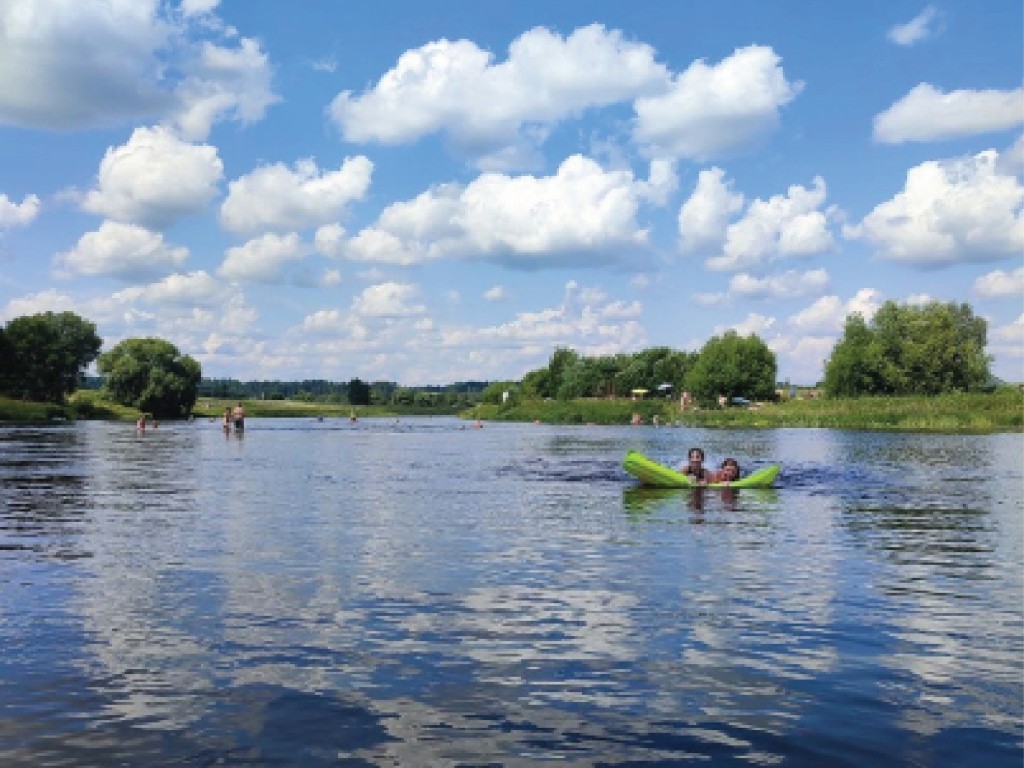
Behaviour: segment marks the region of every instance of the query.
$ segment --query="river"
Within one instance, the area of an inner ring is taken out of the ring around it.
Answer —
[[[95,422],[0,428],[0,766],[319,766],[554,765],[1021,766],[1024,744],[1024,435],[947,436],[790,429],[764,431],[473,423],[447,418],[349,419],[248,419],[244,436],[226,435],[213,422],[168,423],[139,435],[131,425]],[[773,463],[784,465],[776,489],[654,492],[637,488],[619,464],[631,447],[667,463],[680,463],[691,445],[704,446],[711,464],[730,454],[748,471]]]

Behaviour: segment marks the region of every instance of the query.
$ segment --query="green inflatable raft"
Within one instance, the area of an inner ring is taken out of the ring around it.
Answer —
[[[697,483],[690,477],[657,462],[636,451],[627,451],[623,461],[623,468],[631,475],[637,478],[643,486],[666,488],[682,488],[697,487]],[[706,487],[753,488],[767,488],[772,486],[781,469],[781,465],[770,465],[728,484],[720,483],[711,483]]]

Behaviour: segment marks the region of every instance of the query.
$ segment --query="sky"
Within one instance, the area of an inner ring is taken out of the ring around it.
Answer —
[[[965,302],[987,322],[992,372],[1007,381],[1024,381],[1024,8],[1020,0],[815,2],[740,0],[353,2],[330,0],[0,0],[0,322],[43,311],[73,311],[95,323],[106,350],[125,338],[158,336],[199,361],[206,378],[384,380],[410,386],[513,379],[545,366],[558,346],[589,356],[631,353],[659,345],[692,352],[728,330],[757,335],[776,353],[779,381],[815,384],[851,312],[869,319],[883,303]]]

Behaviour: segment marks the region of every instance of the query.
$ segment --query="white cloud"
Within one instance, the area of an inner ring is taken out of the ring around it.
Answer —
[[[203,269],[185,274],[176,273],[148,285],[131,287],[114,294],[114,299],[141,300],[160,305],[168,305],[217,307],[228,299],[229,289],[223,282],[217,280]]]
[[[972,292],[979,297],[987,299],[1006,298],[1019,298],[1024,297],[1024,267],[1019,267],[1011,272],[1005,272],[1001,270],[990,272],[976,279],[973,285]]]
[[[782,69],[780,57],[769,47],[755,45],[739,49],[716,65],[710,66],[700,59],[674,78],[668,92],[636,99],[635,107],[634,140],[653,156],[704,160],[726,156],[748,149],[776,129],[779,123],[779,109],[794,99],[802,89],[802,84],[788,82]]]
[[[938,31],[937,26],[940,20],[940,15],[934,6],[929,5],[924,8],[920,14],[910,21],[903,24],[896,25],[889,30],[888,36],[891,41],[901,46],[909,46],[932,37]]]
[[[207,41],[200,46],[198,55],[191,59],[187,78],[175,89],[179,104],[171,120],[183,137],[193,140],[201,140],[208,136],[213,123],[229,117],[244,124],[255,122],[263,118],[267,109],[280,100],[271,88],[271,73],[267,56],[261,50],[257,41],[243,37],[237,49],[229,49]]]
[[[1015,356],[1024,356],[1024,313],[1014,321],[1006,325],[993,328],[989,335],[991,342],[998,345],[1008,347],[1015,350]]]
[[[336,286],[342,283],[342,276],[340,271],[335,269],[329,269],[324,271],[320,279],[320,285],[323,287],[331,287]]]
[[[514,319],[504,324],[476,328],[464,326],[441,328],[441,344],[445,348],[481,350],[512,350],[517,354],[533,358],[541,366],[556,346],[567,346],[586,356],[606,355],[639,349],[646,343],[646,332],[634,318],[642,311],[639,303],[627,304],[616,301],[609,302],[603,292],[587,290],[571,280],[566,286],[562,302],[557,307],[531,312],[518,312]]]
[[[801,273],[793,270],[777,275],[760,278],[743,273],[735,275],[730,279],[729,290],[730,295],[749,298],[786,299],[819,294],[828,288],[829,282],[828,273],[824,268]]]
[[[753,334],[763,338],[775,325],[777,319],[755,313],[750,313],[742,321],[733,324],[716,326],[713,331],[713,335],[721,336],[729,330],[733,330],[740,336],[748,336]]]
[[[796,384],[813,385],[823,378],[825,360],[829,357],[837,341],[836,336],[802,336],[796,339],[781,336],[768,343],[780,359],[784,358],[784,365],[788,375],[788,380]]]
[[[299,261],[306,257],[306,250],[297,233],[289,233],[283,236],[272,233],[268,233],[239,246],[229,248],[225,260],[217,271],[221,277],[242,281],[275,282],[281,279],[283,268],[289,263]]]
[[[218,193],[218,184],[222,178],[223,165],[214,146],[184,143],[162,127],[136,129],[126,145],[108,149],[100,165],[97,188],[89,191],[82,202],[85,210],[125,223],[136,224],[152,229],[164,229],[184,216],[201,211]]]
[[[1013,144],[1000,153],[996,166],[996,172],[1003,175],[1024,176],[1024,133],[1016,138]]]
[[[40,209],[40,201],[37,195],[31,194],[25,196],[20,204],[13,202],[4,194],[0,194],[0,228],[26,225],[32,222],[38,214]]]
[[[789,326],[803,333],[837,333],[841,331],[848,316],[855,313],[861,314],[868,322],[882,305],[881,294],[874,289],[862,289],[853,297],[845,302],[835,295],[823,296],[806,308],[795,314],[788,319]]]
[[[503,286],[499,285],[494,285],[484,292],[483,297],[485,300],[493,302],[503,301],[507,299],[507,294]]]
[[[0,321],[6,322],[17,317],[33,315],[48,312],[74,311],[76,307],[74,299],[53,289],[48,290],[19,298],[11,299],[0,312]]]
[[[700,172],[696,186],[690,198],[681,206],[678,217],[678,227],[681,238],[681,250],[690,253],[715,252],[720,249],[724,241],[729,218],[743,208],[744,195],[731,192],[732,182],[724,181],[725,171],[715,167]]]
[[[664,67],[654,61],[654,52],[648,45],[627,41],[621,32],[595,24],[578,29],[565,38],[540,26],[524,33],[511,44],[507,60],[495,64],[493,55],[467,40],[451,41],[442,39],[403,53],[395,67],[384,75],[371,90],[357,96],[346,90],[335,97],[328,111],[348,142],[405,143],[435,132],[446,132],[458,146],[476,155],[492,155],[502,149],[543,139],[552,124],[590,108],[613,104],[656,88],[663,88],[668,76]]]
[[[105,220],[98,230],[84,234],[73,249],[57,255],[54,260],[54,265],[59,275],[66,277],[81,275],[106,275],[128,279],[149,276],[180,267],[188,257],[188,248],[170,246],[164,242],[162,235],[138,226]]]
[[[873,133],[875,141],[886,143],[899,143],[909,141],[931,141],[969,136],[990,132],[1011,129],[1024,123],[1024,87],[1010,91],[986,90],[981,91],[959,90],[943,93],[928,83],[921,83],[885,111],[875,117]]]
[[[186,16],[201,16],[212,12],[219,4],[220,0],[182,0],[181,5],[182,13]]]
[[[1015,177],[997,173],[997,152],[990,150],[971,157],[925,162],[909,171],[904,189],[892,199],[877,206],[856,227],[848,228],[845,233],[849,237],[866,238],[876,246],[880,258],[922,267],[939,267],[957,263],[994,261],[1024,252],[1024,188]]]
[[[375,225],[362,231],[339,249],[334,232],[322,239],[331,242],[331,252],[342,250],[349,259],[397,264],[411,264],[447,257],[495,260],[514,267],[533,268],[571,264],[593,264],[623,258],[647,244],[647,232],[637,226],[636,218],[641,188],[628,170],[605,171],[592,160],[576,155],[564,161],[554,176],[544,177],[484,174],[464,188],[448,184],[431,189],[410,201],[395,203],[383,211]]]
[[[169,94],[161,89],[158,53],[171,32],[166,22],[157,17],[158,3],[153,0],[112,0],[102,3],[84,3],[77,0],[7,0],[0,5],[0,123],[59,129],[66,129],[158,112],[171,103]]]
[[[755,199],[748,207],[742,218],[727,227],[722,253],[707,260],[708,269],[719,271],[758,270],[773,262],[790,258],[805,258],[825,253],[834,249],[835,242],[829,228],[829,211],[819,210],[826,200],[826,186],[822,177],[815,177],[811,190],[799,185],[790,186],[786,195],[776,195],[767,200]]]
[[[228,195],[221,208],[221,220],[228,229],[237,232],[254,232],[262,230],[296,230],[311,226],[326,225],[343,214],[350,203],[363,198],[369,188],[373,164],[364,156],[348,157],[337,171],[321,172],[312,159],[296,161],[293,171],[281,163],[264,166],[230,183]],[[339,237],[340,226],[324,229],[324,238]]]
[[[413,315],[420,315],[426,312],[426,307],[421,304],[410,304],[419,293],[418,287],[410,284],[387,282],[368,287],[353,300],[352,311],[355,316],[364,318],[403,317]]]
[[[212,0],[189,0],[180,7],[154,0],[109,0],[85,3],[78,0],[5,0],[0,5],[0,123],[64,130],[142,119],[173,119],[180,135],[193,140],[205,138],[213,121],[228,116],[247,122],[258,119],[277,98],[270,90],[270,68],[256,41],[242,39],[236,51],[224,48],[200,37],[231,33],[211,13],[218,4]]]

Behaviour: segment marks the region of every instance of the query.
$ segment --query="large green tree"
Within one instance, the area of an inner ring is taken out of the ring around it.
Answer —
[[[771,399],[774,395],[777,370],[776,356],[760,338],[753,334],[743,337],[731,330],[720,337],[712,337],[700,351],[696,361],[685,377],[685,385],[698,400],[711,401],[721,395],[730,398],[740,396],[750,399]]]
[[[179,417],[188,415],[195,403],[201,378],[201,368],[198,362],[189,356],[181,354],[175,345],[160,338],[131,338],[121,342],[98,359],[98,368],[106,377],[105,388],[115,401],[152,414],[156,417]]]
[[[935,394],[959,390],[970,391],[986,386],[990,379],[989,358],[984,354],[987,338],[987,322],[982,318],[977,318],[967,304],[932,302],[919,306],[903,305],[890,301],[880,308],[869,324],[859,315],[848,316],[843,336],[835,346],[825,368],[824,389],[829,396],[883,395],[888,394]]]
[[[68,311],[59,313],[49,312],[15,318],[6,324],[0,346],[0,387],[9,394],[24,399],[57,403],[63,402],[65,396],[75,390],[86,368],[98,355],[102,342],[96,333],[95,325],[74,313]]]

